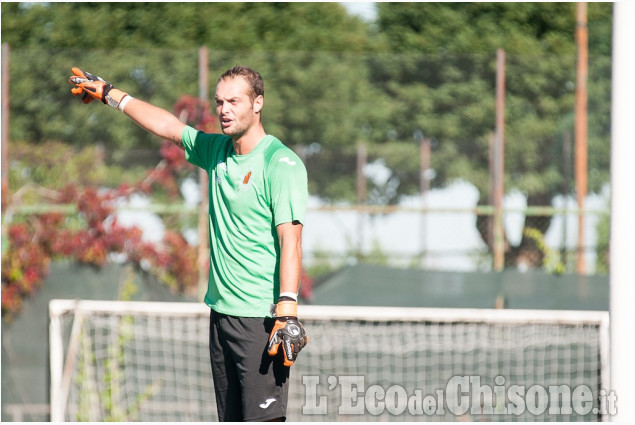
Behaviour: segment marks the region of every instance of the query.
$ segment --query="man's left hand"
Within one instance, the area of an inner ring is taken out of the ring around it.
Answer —
[[[275,356],[278,352],[279,345],[282,345],[284,357],[284,365],[289,366],[293,365],[299,353],[310,340],[304,328],[297,318],[297,302],[293,301],[281,301],[277,304],[275,314],[276,320],[270,335],[267,348],[269,356]]]

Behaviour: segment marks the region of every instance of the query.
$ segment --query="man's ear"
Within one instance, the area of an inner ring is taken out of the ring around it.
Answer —
[[[254,98],[253,107],[255,113],[260,113],[261,110],[264,104],[264,97],[261,95],[259,95],[255,100]]]

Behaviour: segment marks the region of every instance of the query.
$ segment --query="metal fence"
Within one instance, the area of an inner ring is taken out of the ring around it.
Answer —
[[[107,187],[124,183],[160,162],[157,140],[120,115],[97,104],[85,105],[71,95],[67,80],[71,66],[80,66],[103,77],[140,98],[175,112],[184,95],[209,100],[217,74],[237,63],[250,64],[264,75],[268,100],[263,118],[267,130],[295,149],[307,166],[311,198],[304,237],[306,267],[332,267],[357,261],[448,270],[489,270],[503,267],[534,268],[546,267],[558,272],[575,272],[594,273],[608,272],[608,132],[603,95],[610,86],[610,58],[592,58],[590,88],[597,96],[589,104],[589,194],[582,209],[573,176],[572,138],[575,57],[506,56],[504,75],[506,92],[499,93],[500,56],[495,53],[454,55],[380,54],[373,55],[320,52],[230,52],[201,49],[161,49],[65,50],[9,49],[4,46],[3,69],[7,84],[4,118],[8,127],[3,146],[3,173],[9,173],[8,195],[33,182],[39,171],[20,152],[37,149],[56,139],[78,150],[100,145],[102,164],[122,170],[118,181],[111,176],[100,183]],[[496,97],[503,95],[507,98],[505,129],[504,174],[495,176],[492,140],[500,133]],[[173,204],[169,209],[196,214],[197,174],[190,170],[181,182],[191,194],[182,207]],[[504,182],[505,195],[497,209],[493,190]],[[37,203],[14,205],[15,213],[33,211]],[[41,81],[46,81],[46,91],[34,92]],[[201,116],[188,117],[192,125],[200,124]],[[496,255],[501,255],[505,263],[496,265]],[[196,229],[191,229],[191,240],[196,243]],[[145,205],[157,204],[157,200],[148,199]],[[483,89],[477,98],[471,90]],[[543,102],[553,102],[547,111]]]

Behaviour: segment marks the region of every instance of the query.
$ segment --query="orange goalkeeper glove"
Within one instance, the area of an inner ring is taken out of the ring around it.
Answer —
[[[267,348],[269,356],[275,356],[278,352],[279,345],[282,345],[284,357],[284,366],[292,366],[299,353],[309,340],[304,328],[297,318],[297,301],[279,301],[276,306],[274,316],[276,319],[274,326],[270,334],[269,341]]]
[[[96,99],[100,100],[104,103],[118,109],[120,103],[128,94],[115,88],[101,78],[85,71],[73,66],[72,71],[74,75],[69,78],[69,82],[76,86],[70,91],[76,96],[82,95],[82,102],[87,104]]]

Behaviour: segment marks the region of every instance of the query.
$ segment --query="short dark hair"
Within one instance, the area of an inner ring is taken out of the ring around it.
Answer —
[[[264,96],[264,82],[261,76],[257,71],[245,66],[238,66],[238,65],[226,71],[219,77],[218,82],[225,79],[240,77],[244,78],[247,81],[251,88],[251,92],[249,96],[252,102],[259,96]]]

